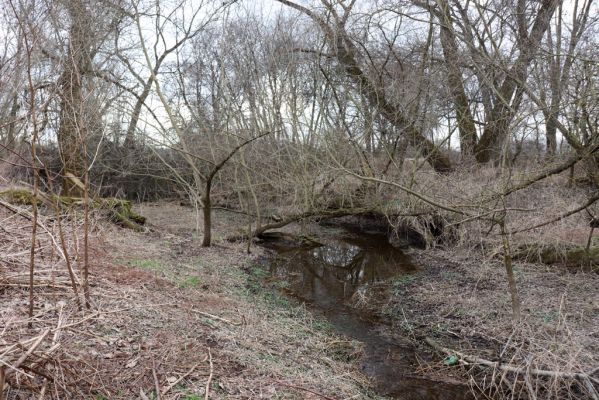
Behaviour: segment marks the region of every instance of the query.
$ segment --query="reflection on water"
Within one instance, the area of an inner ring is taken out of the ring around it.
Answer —
[[[472,399],[467,387],[424,379],[412,373],[417,363],[414,349],[404,345],[392,343],[377,331],[378,324],[373,317],[359,312],[347,305],[348,301],[361,286],[416,271],[414,267],[403,253],[389,244],[385,236],[370,234],[347,234],[321,247],[309,249],[285,246],[281,244],[269,243],[265,246],[276,251],[277,255],[272,258],[269,263],[271,275],[288,282],[290,291],[293,295],[323,312],[338,333],[364,343],[366,353],[362,361],[362,370],[374,381],[378,393],[400,399],[411,400]]]
[[[285,277],[292,275],[296,278],[291,281],[293,291],[296,296],[324,308],[328,306],[337,307],[352,296],[361,285],[384,280],[402,273],[407,273],[414,269],[404,255],[398,250],[389,245],[384,237],[370,235],[359,239],[349,236],[324,246],[311,249],[291,248],[273,245],[268,246],[277,251],[279,255],[271,264],[271,272],[273,276]]]

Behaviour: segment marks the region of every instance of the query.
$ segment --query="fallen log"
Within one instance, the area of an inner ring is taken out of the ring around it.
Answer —
[[[21,214],[16,207],[10,207],[9,204],[14,205],[31,205],[35,203],[37,206],[45,205],[49,207],[58,207],[62,209],[84,206],[84,198],[62,196],[40,192],[36,195],[30,190],[26,188],[19,188],[17,189],[10,189],[0,192],[0,198],[5,200],[2,205],[14,212]],[[138,231],[143,230],[143,226],[146,222],[146,218],[132,210],[132,206],[131,201],[113,198],[90,198],[90,206],[96,210],[105,211],[111,221],[126,228]]]
[[[551,265],[555,264],[559,264],[572,267],[588,265],[593,266],[599,265],[599,247],[593,245],[587,249],[586,247],[569,245],[559,246],[548,244],[529,243],[518,246],[512,254],[512,258],[522,260],[528,262],[539,263]]]

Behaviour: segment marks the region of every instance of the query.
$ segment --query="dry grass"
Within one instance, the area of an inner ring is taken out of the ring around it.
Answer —
[[[175,215],[189,222],[187,216],[174,205],[154,205],[156,214],[147,213],[156,225],[166,227],[164,231],[137,233],[98,223],[94,233],[92,275],[92,310],[78,310],[65,279],[64,264],[57,256],[49,236],[41,238],[36,279],[49,284],[35,288],[36,309],[34,320],[27,320],[27,291],[14,285],[15,280],[27,277],[28,221],[5,210],[0,211],[2,241],[10,240],[10,247],[3,247],[0,301],[0,359],[8,372],[14,366],[16,371],[8,376],[4,394],[9,399],[35,398],[110,399],[153,398],[158,388],[162,399],[238,399],[261,398],[293,399],[340,398],[370,398],[365,380],[352,363],[337,357],[336,337],[305,309],[290,304],[275,293],[264,292],[257,282],[260,273],[255,264],[259,251],[248,257],[244,246],[219,242],[211,249],[200,248],[189,230],[168,233],[169,229],[178,225]],[[80,227],[73,222],[69,235],[70,256],[78,253]],[[16,368],[17,362],[29,349],[33,340],[47,332],[40,343]]]
[[[599,365],[599,294],[596,289],[599,284],[599,275],[595,273],[571,272],[555,267],[521,263],[516,264],[516,276],[521,297],[523,320],[515,324],[511,322],[511,306],[503,265],[494,258],[484,258],[478,253],[455,249],[451,251],[432,249],[425,253],[414,251],[412,257],[422,268],[417,274],[381,284],[369,292],[361,291],[360,306],[367,305],[394,322],[390,334],[408,335],[421,344],[425,337],[434,337],[447,347],[459,350],[467,354],[529,370],[534,368],[555,371],[561,374],[576,373],[596,373]],[[497,398],[532,398],[525,384],[527,374],[517,377],[484,367],[479,369],[475,363],[463,369],[464,375],[470,377],[473,385]],[[577,380],[558,377],[551,379],[533,377],[531,391],[540,399],[576,399],[593,398]]]
[[[409,224],[430,239],[430,248],[424,252],[411,250],[415,263],[423,268],[418,274],[364,289],[356,298],[356,305],[382,314],[394,323],[394,328],[422,343],[425,336],[435,337],[447,346],[475,356],[521,368],[525,371],[536,369],[556,371],[559,376],[537,378],[528,373],[519,374],[507,373],[496,368],[481,368],[471,364],[463,369],[464,376],[471,378],[472,385],[495,398],[596,399],[599,382],[599,274],[591,272],[583,265],[564,266],[535,264],[519,261],[514,264],[517,283],[521,300],[523,319],[514,325],[511,321],[511,306],[505,269],[502,260],[503,249],[498,225],[488,220],[468,217],[436,209],[413,197],[387,186],[385,191],[402,212],[429,210],[444,220],[445,226],[453,228],[451,240],[434,242],[423,217],[398,217],[397,224]],[[509,232],[521,231],[509,236],[512,249],[528,244],[547,245],[565,249],[569,246],[586,246],[589,235],[591,215],[599,215],[599,207],[595,204],[584,211],[539,228],[526,229],[542,224],[584,204],[594,192],[589,187],[570,185],[567,172],[545,179],[507,197],[505,207],[500,198],[489,201],[506,187],[497,169],[477,167],[471,170],[464,169],[447,176],[440,176],[425,169],[414,173],[390,178],[442,204],[476,215],[495,210],[490,216],[500,216],[506,207],[506,227]],[[531,164],[515,170],[509,185],[524,181],[543,166]],[[566,376],[571,373],[590,374],[594,389],[589,388],[589,383]],[[436,365],[434,369],[447,371],[446,367]]]
[[[338,357],[335,336],[307,311],[258,286],[260,248],[248,257],[243,244],[229,244],[222,239],[245,222],[239,215],[216,212],[213,249],[200,248],[194,229],[198,220],[194,210],[174,204],[156,203],[143,205],[139,211],[149,218],[151,232],[135,233],[99,223],[94,231],[92,277],[93,311],[78,311],[70,290],[64,264],[58,255],[55,229],[50,218],[42,220],[50,233],[40,235],[37,258],[36,316],[28,328],[25,280],[27,276],[30,223],[27,219],[0,209],[0,238],[10,244],[3,249],[1,275],[0,360],[13,367],[36,339],[51,330],[8,379],[8,398],[47,397],[131,399],[164,390],[164,398],[193,400],[205,396],[209,385],[209,398],[372,398],[363,377],[345,357]],[[495,398],[583,399],[593,396],[578,380],[564,379],[563,374],[582,371],[596,378],[599,361],[599,275],[575,269],[516,262],[516,277],[523,307],[523,321],[513,325],[504,268],[498,256],[501,252],[500,235],[488,220],[473,219],[466,223],[452,213],[435,211],[449,225],[455,227],[453,247],[438,247],[411,254],[422,270],[416,274],[361,291],[360,304],[382,314],[393,324],[388,334],[408,336],[420,344],[427,335],[465,353],[531,371],[535,368],[560,372],[561,377],[530,380],[531,374],[504,373],[498,368],[481,368],[471,363],[458,371],[476,387]],[[439,202],[477,214],[503,208],[503,204],[488,200],[503,188],[495,169],[475,169],[440,177],[427,169],[391,178]],[[589,188],[567,186],[567,174],[557,175],[508,197],[506,207],[516,209],[507,213],[507,229],[512,231],[540,224],[586,202]],[[533,242],[560,246],[586,244],[589,215],[580,213],[545,227],[511,235],[512,246]],[[384,187],[366,202],[396,204],[405,212],[430,210],[429,206],[390,187]],[[77,255],[81,253],[81,228],[76,217],[68,221],[68,252],[78,269]],[[457,369],[431,363],[422,365],[422,371],[454,374]],[[423,219],[402,217],[424,233]]]

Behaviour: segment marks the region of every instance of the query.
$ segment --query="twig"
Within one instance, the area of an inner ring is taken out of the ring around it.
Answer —
[[[60,327],[63,321],[63,307],[61,306],[59,311],[57,327],[54,332],[52,340],[53,346],[49,350],[45,352],[46,356],[50,354],[57,348],[61,345],[57,342],[60,336]],[[49,380],[48,378],[44,378],[42,389],[38,398],[40,400],[44,400]]]
[[[14,368],[19,368],[19,367],[37,348],[45,338],[50,332],[50,329],[46,329],[31,346],[25,354],[24,354],[13,364]]]
[[[504,364],[488,360],[475,356],[465,354],[442,346],[430,338],[425,338],[425,342],[435,349],[449,355],[457,356],[464,361],[468,363],[477,364],[504,371],[519,374],[527,374],[555,378],[575,379],[582,383],[593,397],[594,400],[599,400],[599,396],[591,381],[589,374],[578,372],[563,372],[559,371],[538,369],[532,368],[518,367],[508,364]]]
[[[142,388],[140,388],[140,398],[143,400],[150,400],[149,398],[144,392]]]
[[[38,288],[45,287],[43,288],[62,289],[69,289],[72,287],[70,286],[64,285],[60,285],[49,283],[41,282],[43,283],[34,283],[33,286],[34,288]],[[30,283],[20,282],[11,282],[7,283],[3,282],[0,282],[0,286],[9,287],[30,287]]]
[[[4,207],[10,211],[20,216],[29,220],[29,221],[33,221],[33,215],[27,211],[23,209],[21,209],[1,200],[0,201],[0,206]],[[38,219],[35,223],[47,233],[58,252],[64,261],[67,258],[59,244],[56,241],[54,236],[47,226],[42,223]]]
[[[211,352],[210,348],[208,348],[209,366],[209,376],[206,384],[205,391],[205,400],[209,400],[209,394],[210,386],[213,375],[213,364]]]
[[[156,394],[156,398],[157,400],[161,400],[161,393],[160,386],[156,371],[155,361],[153,360],[152,359],[153,366],[152,371],[155,387]]]
[[[28,344],[33,342],[38,339],[36,338],[38,337],[34,337],[27,339],[4,348],[0,354],[0,361],[2,356],[4,356],[16,348],[19,347],[23,348],[24,347]],[[25,322],[27,321],[26,319]]]
[[[584,385],[587,389],[593,400],[599,400],[599,394],[595,388],[589,377],[584,378],[586,379],[582,379],[582,381]]]
[[[524,379],[529,395],[531,398],[531,400],[537,400],[536,392],[534,389],[530,379],[530,374],[526,374]]]
[[[101,312],[95,312],[78,321],[72,322],[72,323],[56,327],[51,331],[55,331],[61,329],[71,328],[71,327],[79,325],[102,314]]]
[[[594,195],[596,196],[591,197],[587,202],[580,206],[561,214],[554,218],[539,224],[521,229],[514,230],[509,234],[514,234],[540,228],[545,226],[559,221],[577,213],[586,209],[592,205],[599,200],[599,195]]]
[[[7,362],[3,360],[0,358],[0,367],[4,366],[5,367],[9,368],[9,370],[12,370],[17,373],[20,373],[29,378],[33,379],[33,376],[23,371],[16,368]],[[5,374],[5,378],[7,374],[7,372],[6,371]]]
[[[232,325],[237,326],[241,325],[241,323],[237,323],[221,317],[212,314],[197,310],[193,309],[191,309],[191,311],[197,314],[223,322]]]
[[[0,377],[0,400],[2,399],[3,394],[3,387],[4,389],[6,379],[13,373],[20,372],[18,369],[21,365],[37,348],[42,342],[45,338],[50,332],[50,329],[47,329],[40,335],[30,347],[13,365],[9,365],[11,369],[5,373],[2,366],[0,366],[0,370],[2,373],[2,377]],[[4,363],[5,365],[9,364]]]
[[[184,374],[162,391],[162,395],[166,395],[171,389],[188,376],[202,363],[204,362],[208,359],[208,355],[203,360],[198,363],[194,365]]]
[[[42,389],[40,392],[40,394],[38,397],[39,400],[43,400],[45,397],[46,392],[48,383],[48,379],[45,378],[44,381]],[[0,399],[1,400],[2,400],[1,396]]]

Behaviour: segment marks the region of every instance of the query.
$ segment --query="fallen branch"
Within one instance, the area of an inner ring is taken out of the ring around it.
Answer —
[[[577,213],[586,209],[592,205],[599,200],[599,195],[595,195],[590,198],[587,202],[580,206],[576,208],[563,213],[558,216],[554,218],[539,224],[532,226],[516,230],[510,232],[511,235],[531,230],[540,228],[545,226],[559,221]]]
[[[2,206],[8,210],[30,221],[35,221],[35,224],[44,230],[48,234],[56,249],[63,259],[66,260],[66,256],[57,242],[54,236],[47,227],[38,220],[33,218],[33,215],[26,210],[16,207],[10,204],[0,200],[0,206]]]
[[[152,359],[153,369],[152,367],[152,372],[155,388],[156,394],[156,398],[157,400],[161,400],[161,393],[159,381],[157,376],[156,369],[155,361],[153,360]]]
[[[104,313],[100,312],[94,312],[80,320],[55,328],[52,331],[69,328],[79,325]]]
[[[476,364],[503,371],[517,374],[532,375],[545,377],[569,379],[575,379],[581,382],[586,388],[594,400],[599,400],[599,395],[592,383],[593,379],[588,374],[580,372],[566,372],[513,366],[513,365],[487,360],[479,357],[466,354],[452,349],[446,348],[442,346],[430,338],[425,338],[425,342],[435,349],[450,356],[457,356],[464,364]]]
[[[238,326],[242,324],[241,322],[236,323],[227,319],[218,316],[205,312],[193,309],[191,309],[191,311],[197,314],[226,323],[231,325]]]
[[[20,366],[39,346],[45,338],[50,332],[50,329],[46,329],[36,340],[27,351],[27,352],[22,355],[13,365],[15,369],[20,367]],[[8,376],[10,372],[6,374]]]
[[[186,373],[181,376],[175,381],[169,385],[169,386],[162,390],[162,395],[164,396],[165,395],[174,387],[180,382],[191,374],[201,363],[205,362],[208,358],[208,356],[206,356],[203,360],[196,364],[191,367]]]
[[[140,398],[143,400],[150,400],[150,399],[145,393],[141,387],[140,390]]]
[[[311,210],[288,216],[279,221],[263,225],[255,229],[252,233],[252,237],[258,237],[269,230],[281,228],[292,223],[313,217],[322,218],[331,218],[342,217],[350,215],[356,215],[365,214],[376,210],[369,208],[356,208],[354,209],[319,210]]]
[[[19,368],[25,361],[39,346],[50,332],[50,329],[46,329],[43,333],[36,338],[34,342],[24,354],[19,357],[15,363],[11,365],[4,362],[3,363],[11,368],[5,372],[3,367],[0,365],[0,400],[4,400],[4,388],[6,384],[6,380],[13,374],[20,373]],[[29,374],[22,372],[27,375]]]
[[[213,364],[211,352],[210,348],[208,348],[209,368],[209,376],[206,384],[205,391],[205,400],[209,400],[209,395],[210,385],[212,380],[213,374]]]

